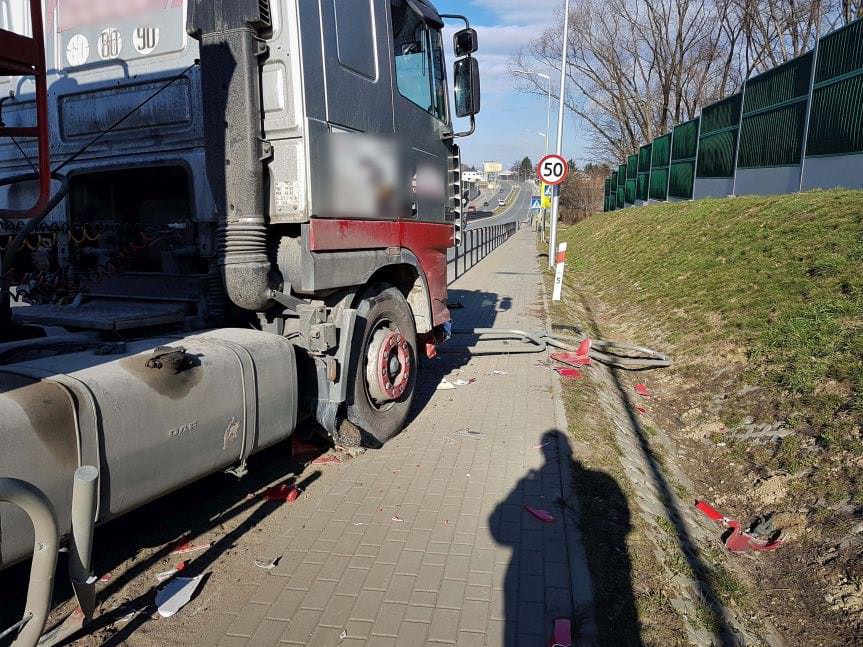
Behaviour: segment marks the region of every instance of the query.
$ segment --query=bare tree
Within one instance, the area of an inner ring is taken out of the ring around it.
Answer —
[[[592,155],[602,161],[613,162],[637,151],[639,146],[666,132],[672,125],[694,117],[702,107],[738,91],[747,78],[791,59],[812,48],[818,35],[860,13],[861,0],[576,0],[570,14],[566,108],[579,118],[589,135]],[[547,30],[514,58],[513,68],[559,69],[562,28]],[[545,91],[536,77],[521,76],[517,79],[520,89],[542,95]]]

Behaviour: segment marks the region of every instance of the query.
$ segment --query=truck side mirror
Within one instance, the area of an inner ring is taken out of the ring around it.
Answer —
[[[454,33],[454,49],[456,57],[468,56],[474,53],[478,50],[478,38],[476,30],[471,28],[467,28]]]
[[[477,60],[471,57],[458,59],[454,65],[454,92],[456,113],[458,117],[474,116],[480,112],[481,99],[479,67]]]

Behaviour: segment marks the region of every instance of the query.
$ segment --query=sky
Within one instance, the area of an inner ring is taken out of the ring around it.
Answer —
[[[476,56],[480,66],[482,94],[481,112],[477,117],[477,132],[469,138],[459,140],[463,161],[468,164],[479,164],[487,160],[501,161],[505,167],[528,154],[535,164],[545,151],[545,138],[537,133],[546,131],[546,96],[532,95],[516,90],[517,79],[511,75],[511,59],[518,51],[560,19],[563,0],[432,0],[440,13],[464,14],[478,32],[479,50]],[[563,155],[581,162],[588,161],[584,151],[583,136],[578,130],[579,125],[575,119],[568,116],[565,120]],[[461,22],[448,19],[446,44],[451,78],[452,64],[451,33],[460,27]],[[553,153],[556,143],[557,101],[552,98],[550,149]],[[559,73],[535,68],[552,76],[553,94],[559,83]],[[468,129],[467,120],[457,120],[457,130]]]

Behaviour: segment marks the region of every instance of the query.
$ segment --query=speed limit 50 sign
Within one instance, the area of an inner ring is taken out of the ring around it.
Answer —
[[[554,185],[559,185],[565,180],[569,172],[569,164],[562,156],[554,155],[548,155],[542,158],[539,163],[537,172],[540,179],[547,184]]]

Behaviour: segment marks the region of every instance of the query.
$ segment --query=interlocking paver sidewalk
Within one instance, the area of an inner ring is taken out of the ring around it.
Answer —
[[[213,601],[215,617],[195,639],[196,644],[243,645],[390,645],[411,646],[429,644],[538,646],[547,644],[555,617],[571,617],[588,583],[577,581],[573,600],[572,573],[579,577],[577,537],[559,502],[569,472],[559,464],[556,431],[566,428],[556,396],[555,374],[535,354],[468,357],[446,353],[425,368],[417,397],[416,417],[402,434],[380,450],[370,451],[346,463],[323,467],[324,477],[286,512],[280,536],[267,538],[270,552],[284,555],[276,568],[268,572],[254,568],[247,579]],[[534,330],[544,329],[543,298],[533,233],[525,229],[451,286],[450,300],[465,307],[453,310],[456,328],[488,326]],[[435,390],[442,376],[477,380],[454,390]],[[525,505],[547,509],[557,520],[546,524],[526,512]]]

